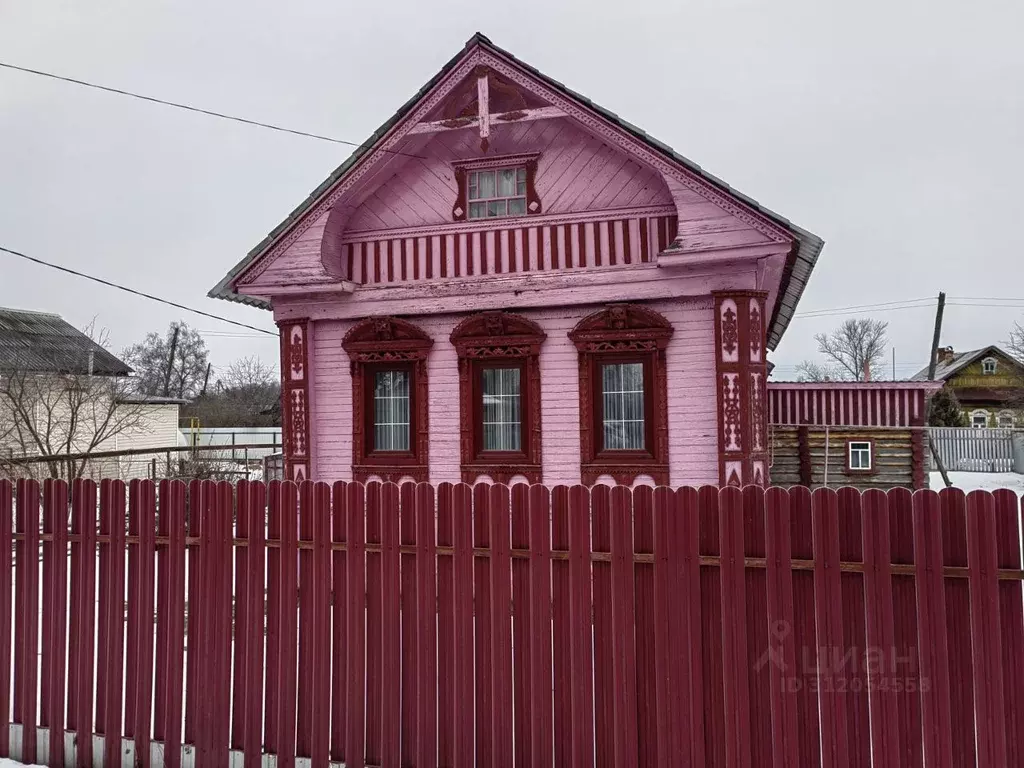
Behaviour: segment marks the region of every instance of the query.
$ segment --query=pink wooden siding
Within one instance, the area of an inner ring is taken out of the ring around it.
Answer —
[[[344,243],[342,247],[342,261],[349,279],[362,284],[383,283],[489,274],[502,274],[648,263],[675,238],[677,223],[674,214],[537,226],[524,226],[424,236],[395,237],[393,232],[388,238]]]
[[[650,303],[673,323],[676,330],[667,350],[670,447],[669,455],[671,484],[717,484],[718,477],[713,325],[710,299]],[[566,335],[581,318],[596,310],[595,306],[521,312],[548,333],[540,354],[542,399],[542,449],[545,484],[579,483],[579,435],[577,351]],[[351,382],[348,359],[340,342],[352,321],[317,321],[313,335],[315,360],[313,438],[317,480],[350,480],[351,476]],[[436,340],[429,357],[430,482],[458,481],[460,477],[458,375],[456,351],[447,339],[464,314],[409,318]]]
[[[546,213],[555,214],[597,210],[672,204],[672,199],[660,174],[629,158],[625,153],[586,133],[566,119],[556,119],[495,126],[490,137],[489,156],[539,152],[536,185]],[[479,135],[473,129],[440,132],[413,157],[403,161],[401,170],[367,196],[348,222],[347,231],[379,230],[451,223],[451,211],[457,192],[452,162],[480,156]]]
[[[876,385],[864,384],[846,386],[832,384],[792,385],[768,383],[770,422],[777,425],[805,425],[882,426],[899,427],[923,424],[926,411],[926,389],[919,387],[881,384]]]

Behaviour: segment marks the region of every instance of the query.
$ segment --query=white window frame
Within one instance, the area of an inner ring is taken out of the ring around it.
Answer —
[[[1013,411],[1005,410],[998,412],[996,420],[996,427],[1004,429],[1014,429],[1016,421]],[[1005,425],[1002,423],[1004,419],[1009,419],[1009,425]]]
[[[847,465],[851,471],[860,472],[864,472],[873,470],[873,442],[864,440],[862,441],[850,441],[847,448],[848,452]],[[867,466],[859,466],[855,467],[853,464],[853,457],[855,453],[860,454],[862,459],[865,452],[867,456]]]
[[[479,221],[494,218],[515,218],[527,216],[528,182],[528,170],[525,164],[519,164],[475,169],[467,171],[466,180],[466,188],[467,220]],[[503,171],[512,171],[514,175],[513,181],[515,195],[498,195],[499,177]],[[479,180],[482,174],[494,174],[494,195],[489,197],[480,197]],[[505,212],[489,214],[489,203],[500,204]],[[523,210],[512,213],[507,210],[513,202],[520,203]],[[483,215],[473,215],[474,206],[483,206]]]
[[[979,409],[970,412],[969,416],[970,418],[970,427],[977,429],[981,429],[988,428],[989,422],[991,415],[989,411],[983,409]],[[986,423],[982,424],[976,424],[975,420],[980,417],[984,417]]]
[[[998,362],[995,357],[988,357],[982,360],[982,371],[983,375],[993,375],[997,372]]]

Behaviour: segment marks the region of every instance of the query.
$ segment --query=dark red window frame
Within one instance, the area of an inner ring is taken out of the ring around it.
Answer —
[[[539,352],[546,335],[537,324],[520,316],[503,312],[482,312],[465,319],[455,328],[450,337],[459,357],[461,473],[464,482],[473,483],[480,475],[488,475],[493,481],[506,483],[519,474],[532,483],[540,483],[542,478],[541,451],[541,406]],[[521,451],[483,451],[483,436],[482,373],[484,368],[517,367],[521,370],[520,381]]]
[[[454,169],[457,187],[457,197],[452,209],[452,217],[454,221],[471,221],[475,223],[481,223],[528,217],[542,213],[543,205],[536,189],[536,176],[539,153],[510,155],[456,163]],[[468,212],[468,172],[475,170],[495,170],[504,168],[526,168],[526,215],[519,214],[498,217],[469,219]]]
[[[673,332],[672,325],[661,315],[641,305],[616,304],[582,319],[569,334],[579,353],[579,389],[581,448],[581,481],[591,486],[603,475],[611,476],[617,483],[632,484],[639,475],[648,475],[658,484],[669,483],[668,455],[667,383],[665,351]],[[602,364],[614,362],[642,362],[644,367],[645,450],[605,450],[603,444],[603,391]]]
[[[377,317],[364,320],[356,324],[345,336],[342,345],[350,357],[352,382],[353,478],[358,481],[364,481],[373,476],[396,482],[405,476],[418,481],[427,481],[429,474],[429,441],[427,357],[434,341],[418,327],[406,321],[389,317]],[[376,451],[373,444],[374,422],[373,394],[376,373],[383,370],[406,370],[410,372],[410,451]]]

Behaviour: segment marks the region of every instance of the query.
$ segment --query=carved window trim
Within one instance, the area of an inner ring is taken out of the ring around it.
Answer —
[[[434,341],[423,331],[412,323],[392,317],[373,317],[359,322],[348,331],[341,344],[350,358],[352,385],[352,474],[355,481],[364,481],[374,476],[386,481],[397,481],[404,477],[410,477],[417,481],[427,481],[429,474],[429,438],[427,357]],[[373,410],[370,406],[375,372],[384,368],[409,370],[410,374],[410,452],[376,452],[371,449]]]
[[[539,153],[499,156],[455,163],[453,165],[457,188],[457,197],[452,209],[452,221],[470,221],[468,214],[468,171],[526,167],[526,215],[520,214],[489,218],[472,219],[473,222],[500,221],[526,218],[543,213],[543,205],[536,189],[536,176]]]
[[[666,349],[674,330],[670,322],[660,314],[641,305],[631,304],[615,304],[588,316],[579,322],[569,334],[578,351],[581,452],[581,481],[592,486],[603,475],[611,476],[617,483],[632,484],[639,475],[648,475],[658,484],[669,483]],[[645,369],[646,449],[642,451],[601,451],[601,364],[611,362],[643,362]]]
[[[542,481],[541,436],[541,398],[539,352],[546,335],[537,324],[519,315],[498,311],[477,313],[463,320],[451,333],[450,338],[459,358],[461,473],[463,482],[472,483],[482,475],[487,475],[495,482],[506,483],[519,474],[534,484]],[[481,410],[478,406],[480,373],[488,364],[515,365],[521,369],[522,452],[486,452],[482,450],[480,424]]]

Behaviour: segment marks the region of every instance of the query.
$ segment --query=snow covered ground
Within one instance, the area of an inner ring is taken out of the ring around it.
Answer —
[[[950,472],[949,476],[954,486],[968,492],[975,490],[993,490],[1005,488],[1011,489],[1019,495],[1024,494],[1024,475],[1013,473],[986,473],[964,472]],[[930,487],[934,490],[940,490],[945,487],[940,473],[933,471],[930,475]]]
[[[13,760],[5,758],[0,758],[0,768],[25,768],[25,765],[17,762]],[[41,768],[37,766],[36,768]]]

